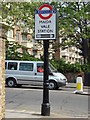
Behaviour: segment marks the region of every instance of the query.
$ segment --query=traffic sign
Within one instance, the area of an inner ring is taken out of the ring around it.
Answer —
[[[45,39],[50,40],[56,39],[56,10],[51,7],[52,6],[48,4],[44,4],[42,5],[41,5],[39,9],[35,11],[35,39],[38,40],[47,40]]]

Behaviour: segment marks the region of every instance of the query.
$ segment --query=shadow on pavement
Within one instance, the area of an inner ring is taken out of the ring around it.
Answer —
[[[43,87],[41,86],[34,86],[22,85],[21,87],[15,86],[16,87],[11,87],[5,86],[5,87],[10,89],[13,88],[26,89],[35,89],[39,90],[39,89],[43,90]],[[56,90],[54,91],[57,91],[64,90],[62,89],[64,88],[60,88]],[[52,91],[51,89],[50,91]]]

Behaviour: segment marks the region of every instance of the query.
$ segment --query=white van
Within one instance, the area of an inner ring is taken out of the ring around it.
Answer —
[[[5,63],[5,74],[6,82],[7,86],[11,87],[24,85],[36,85],[38,86],[43,85],[43,62],[41,61],[22,61],[10,60],[6,60]],[[49,89],[57,89],[61,86],[65,86],[66,84],[67,79],[66,78],[62,73],[57,72],[57,71],[50,63],[49,68]],[[41,71],[39,70],[42,69]]]

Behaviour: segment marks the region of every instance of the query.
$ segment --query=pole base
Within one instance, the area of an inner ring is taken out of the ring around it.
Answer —
[[[46,116],[50,116],[50,104],[48,103],[43,103],[42,106],[41,111],[41,115]]]

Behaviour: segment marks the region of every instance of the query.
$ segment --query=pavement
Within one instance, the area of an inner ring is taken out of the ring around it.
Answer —
[[[72,117],[72,116],[67,116],[62,114],[55,114],[55,113],[50,113],[50,116],[42,116],[40,112],[35,112],[33,111],[31,112],[31,111],[16,111],[16,110],[5,110],[5,115],[6,117],[5,118],[10,118],[10,120],[15,118],[15,119],[19,119],[20,118],[21,119],[21,118],[25,118],[25,120],[26,120],[27,117],[28,119],[30,118],[30,119],[32,118],[33,119],[33,118],[36,118],[36,120],[39,120],[40,119],[41,120],[41,118],[46,118],[48,120],[49,118],[54,118],[57,119],[57,118],[60,118],[64,120],[65,118],[67,118],[71,120],[71,118],[76,118],[75,120],[77,119],[77,120],[79,120],[79,118],[82,118],[81,120],[83,120],[83,117],[84,119],[87,120],[87,117],[84,116],[76,117],[75,116]],[[78,118],[78,119],[77,118]],[[51,119],[52,120],[52,119]],[[73,120],[74,120],[74,119]]]
[[[34,118],[33,120],[36,119],[34,120],[38,120],[40,118],[41,119],[42,118],[46,118],[48,120],[48,118],[62,118],[64,120],[63,118],[73,118],[69,116],[65,116],[61,114],[50,113],[50,116],[42,116],[40,112],[37,112],[37,113],[33,111],[29,111],[23,110],[22,111],[16,110],[12,110],[6,109],[5,112],[5,118],[11,118],[9,119],[11,120],[12,117],[12,119],[15,118],[31,118],[29,119]],[[85,86],[84,85],[83,90],[85,92],[79,93],[76,94],[86,95],[89,95],[88,91],[89,87]],[[69,87],[74,88],[76,89],[76,84],[74,83],[75,84],[71,83],[69,84],[67,84],[66,88],[71,88]],[[85,120],[87,119],[86,117]],[[73,92],[74,94],[74,91]],[[81,116],[80,117],[81,119]],[[82,117],[83,119],[83,116]]]
[[[50,116],[42,116],[40,112],[36,112],[32,111],[33,112],[29,111],[20,111],[10,110],[6,110],[5,113],[6,118],[66,118],[69,116],[57,115],[59,114],[50,113]]]

